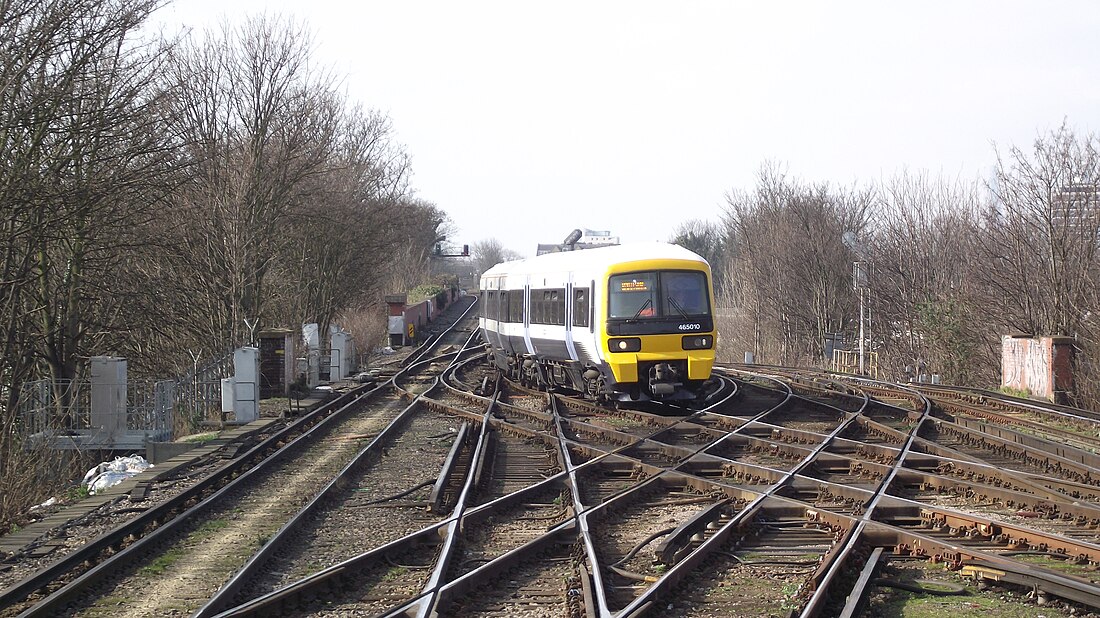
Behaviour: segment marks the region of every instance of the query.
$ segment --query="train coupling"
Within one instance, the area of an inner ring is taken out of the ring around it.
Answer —
[[[650,368],[649,375],[649,390],[654,396],[661,397],[674,394],[678,387],[682,386],[681,377],[676,368],[671,363],[657,363]]]

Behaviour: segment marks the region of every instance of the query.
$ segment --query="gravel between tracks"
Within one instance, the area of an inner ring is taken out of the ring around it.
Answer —
[[[0,590],[2,590],[61,559],[96,538],[138,516],[142,512],[168,501],[194,485],[224,464],[223,460],[213,460],[199,463],[179,472],[178,477],[149,485],[150,489],[145,499],[135,502],[124,495],[77,519],[72,520],[64,526],[54,528],[39,538],[21,554],[17,554],[0,563]],[[56,548],[40,556],[33,548],[44,545]],[[6,615],[0,610],[0,616]]]
[[[340,438],[379,432],[405,403],[396,398],[390,398],[385,404],[346,422],[339,428],[340,434],[329,433],[327,439],[312,445],[300,456],[282,463],[235,499],[230,498],[190,534],[176,541],[157,559],[135,570],[129,570],[110,583],[98,588],[94,602],[74,613],[83,616],[125,615],[145,617],[189,615],[210,598],[247,559],[342,467],[361,446],[357,440]],[[312,462],[307,466],[299,466],[304,461]]]
[[[382,456],[374,458],[359,478],[354,479],[333,505],[308,523],[300,538],[272,561],[265,570],[267,574],[252,585],[244,596],[250,599],[421,529],[441,519],[444,515],[430,513],[426,509],[430,486],[396,500],[369,505],[373,501],[398,494],[422,482],[436,479],[457,434],[459,420],[420,408],[399,434],[384,448]]]

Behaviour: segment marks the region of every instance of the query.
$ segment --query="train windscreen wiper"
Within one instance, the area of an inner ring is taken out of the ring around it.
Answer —
[[[643,304],[635,314],[632,319],[638,319],[641,315],[643,311],[652,306],[652,300],[648,297]]]
[[[680,313],[682,317],[687,318],[689,317],[686,311],[673,297],[669,296],[667,299],[671,305],[673,307]]]

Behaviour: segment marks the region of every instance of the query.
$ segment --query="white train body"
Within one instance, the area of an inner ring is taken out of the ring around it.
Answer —
[[[710,376],[715,354],[715,330],[710,268],[705,259],[681,247],[662,243],[641,243],[551,254],[500,264],[482,274],[480,328],[497,366],[526,383],[569,388],[597,398],[618,399],[693,399]]]

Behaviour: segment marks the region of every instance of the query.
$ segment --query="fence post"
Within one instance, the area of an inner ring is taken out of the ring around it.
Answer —
[[[173,412],[175,405],[175,382],[171,380],[162,380],[155,383],[154,388],[154,411],[153,416],[154,420],[152,429],[154,438],[159,440],[171,439],[173,424]]]

